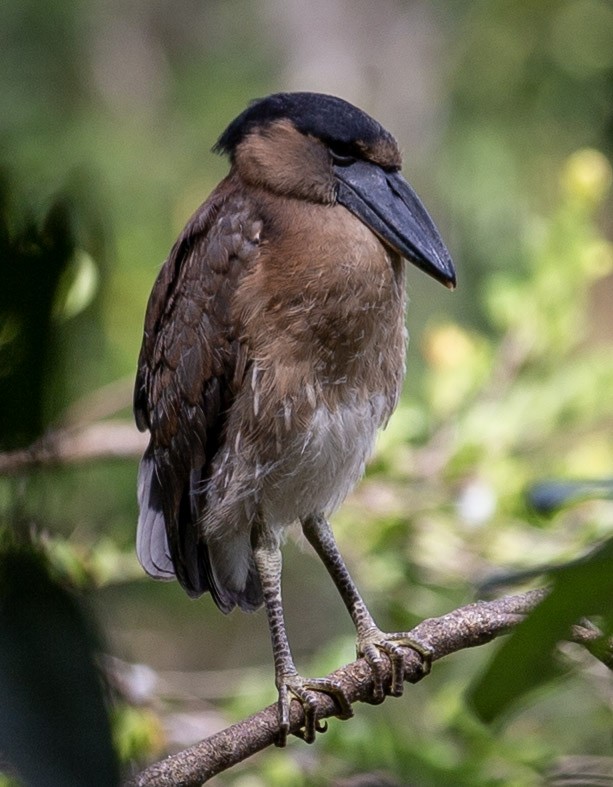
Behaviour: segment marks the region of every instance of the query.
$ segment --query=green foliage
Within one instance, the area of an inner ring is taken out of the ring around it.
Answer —
[[[604,638],[613,635],[613,610],[611,606],[613,595],[613,538],[583,561],[565,566],[557,570],[550,594],[528,618],[508,638],[470,691],[468,699],[480,719],[490,722],[505,713],[511,703],[516,702],[527,692],[558,676],[561,670],[554,653],[558,643],[564,639],[571,627],[588,616],[599,620]],[[517,670],[516,665],[523,662],[530,665],[530,670]]]
[[[23,783],[16,779],[2,774],[0,774],[0,787],[22,787]]]
[[[147,708],[139,708],[124,703],[118,702],[114,705],[111,719],[115,748],[122,763],[127,763],[144,760],[154,753],[163,751],[164,736],[160,721],[157,715]]]

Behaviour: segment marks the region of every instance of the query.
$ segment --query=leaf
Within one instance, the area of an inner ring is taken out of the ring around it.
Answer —
[[[99,274],[97,266],[91,256],[81,248],[74,251],[73,258],[61,275],[53,304],[53,316],[58,319],[65,320],[72,318],[88,307],[96,295],[99,287]]]
[[[556,569],[551,594],[514,631],[496,653],[484,672],[468,691],[468,702],[482,721],[490,722],[499,717],[528,692],[546,683],[561,674],[561,667],[554,654],[558,642],[568,638],[571,627],[585,617],[600,616],[606,633],[613,631],[613,539],[606,542],[584,560]]]

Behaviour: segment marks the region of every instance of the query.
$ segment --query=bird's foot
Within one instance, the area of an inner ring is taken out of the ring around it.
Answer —
[[[384,663],[382,653],[386,654],[390,660],[392,671],[390,686],[388,693],[392,696],[402,696],[404,688],[405,672],[404,660],[406,647],[414,650],[422,659],[422,677],[430,672],[432,660],[432,651],[429,646],[417,641],[405,632],[385,633],[375,627],[369,629],[358,637],[357,648],[357,655],[366,659],[372,670],[374,682],[373,693],[373,703],[379,703],[383,701],[386,693],[383,682]]]
[[[339,707],[338,718],[347,719],[353,717],[353,711],[341,685],[337,681],[325,679],[306,679],[297,674],[280,676],[277,682],[279,695],[278,704],[279,732],[276,745],[280,747],[285,747],[290,729],[290,704],[293,697],[301,703],[304,714],[304,726],[296,735],[308,743],[313,743],[317,732],[325,732],[328,724],[317,717],[318,702],[316,693],[323,693],[331,695]]]

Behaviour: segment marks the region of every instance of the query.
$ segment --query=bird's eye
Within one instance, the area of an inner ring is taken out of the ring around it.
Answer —
[[[348,145],[340,143],[334,143],[329,145],[329,150],[334,164],[338,166],[348,166],[352,164],[356,161],[356,157],[351,149]]]

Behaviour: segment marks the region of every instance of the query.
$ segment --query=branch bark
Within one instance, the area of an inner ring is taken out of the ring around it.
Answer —
[[[126,787],[197,787],[221,772],[274,744],[277,730],[277,708],[274,704],[196,744],[149,767],[134,778]],[[410,631],[411,638],[431,648],[433,662],[456,651],[484,644],[512,629],[546,596],[547,590],[534,590],[525,593],[492,601],[480,601],[458,609],[441,617],[425,620]],[[327,676],[341,684],[350,702],[372,702],[373,681],[370,668],[364,659],[359,659]],[[423,677],[422,660],[414,651],[407,649],[405,657],[406,681],[416,683]],[[334,716],[338,710],[333,699],[329,695],[318,694],[318,716],[322,719]],[[298,733],[304,721],[302,708],[298,702],[293,702],[291,707],[290,732]],[[575,626],[571,639],[590,639],[591,634]],[[389,683],[392,669],[386,659],[384,680]]]

